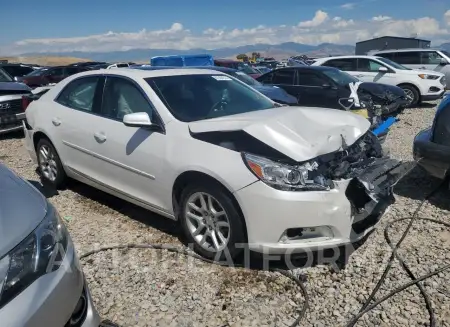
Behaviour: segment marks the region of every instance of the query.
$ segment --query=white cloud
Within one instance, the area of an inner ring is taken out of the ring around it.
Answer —
[[[448,26],[449,24],[450,26],[450,10],[447,10],[444,15],[444,19],[446,20]]]
[[[356,4],[357,3],[347,3],[340,6],[343,10],[344,9],[350,10],[355,8]]]
[[[284,42],[295,42],[315,45],[325,43],[353,44],[357,41],[368,39],[372,37],[385,35],[402,36],[408,37],[412,34],[416,34],[421,38],[431,39],[434,45],[438,45],[450,39],[450,25],[446,25],[450,19],[450,10],[443,15],[444,20],[428,17],[423,17],[407,20],[400,20],[384,16],[376,16],[368,20],[345,19],[341,17],[330,17],[327,12],[319,10],[311,20],[302,21],[295,25],[287,25],[269,26],[261,25],[251,28],[242,29],[216,28],[209,28],[199,33],[194,33],[180,23],[173,23],[168,29],[152,30],[143,29],[136,32],[117,32],[111,31],[101,34],[75,37],[57,38],[25,39],[0,47],[0,55],[16,55],[25,53],[87,51],[100,52],[136,49],[183,49],[200,48],[211,49],[260,43],[271,44],[278,44]]]
[[[390,20],[393,18],[389,16],[379,15],[380,16],[376,16],[372,18],[372,21],[376,21],[380,22],[383,21]]]
[[[318,26],[322,24],[329,19],[329,17],[327,13],[321,10],[317,10],[319,11],[316,11],[315,15],[312,20],[300,22],[298,25],[300,27],[314,27]]]

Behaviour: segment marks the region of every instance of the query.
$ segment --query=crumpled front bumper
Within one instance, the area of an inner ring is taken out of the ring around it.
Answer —
[[[335,188],[328,191],[304,191],[294,192],[277,190],[261,182],[257,182],[235,193],[246,220],[249,246],[253,251],[272,254],[283,254],[314,251],[336,247],[358,241],[370,232],[374,227],[387,207],[394,202],[392,191],[394,185],[414,166],[405,164],[393,159],[379,159],[367,168],[363,174],[351,179],[335,181]]]

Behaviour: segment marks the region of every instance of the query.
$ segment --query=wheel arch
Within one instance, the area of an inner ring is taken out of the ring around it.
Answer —
[[[191,183],[211,183],[216,185],[228,194],[240,215],[243,223],[245,235],[246,239],[248,237],[247,230],[247,226],[245,217],[239,203],[231,190],[220,181],[216,178],[204,172],[199,171],[195,170],[188,170],[178,175],[174,182],[172,189],[172,200],[174,215],[178,219],[179,210],[181,193],[186,186]]]
[[[421,91],[419,87],[413,83],[411,82],[403,82],[396,85],[399,87],[406,86],[413,87],[417,92],[419,96],[419,102],[421,101],[422,97]]]

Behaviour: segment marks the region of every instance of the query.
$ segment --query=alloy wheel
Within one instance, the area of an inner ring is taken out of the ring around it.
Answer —
[[[412,90],[408,89],[403,89],[403,90],[405,93],[407,101],[407,105],[411,105],[413,103],[415,96]]]
[[[230,223],[226,212],[221,204],[212,195],[202,192],[195,192],[187,200],[184,213],[187,227],[195,241],[205,250],[213,252],[220,252],[226,248],[230,238]]]
[[[46,178],[52,182],[54,182],[56,179],[58,175],[58,171],[55,154],[53,152],[51,148],[47,145],[42,145],[39,150],[39,154],[38,155],[39,159],[39,163],[40,169],[45,178]]]

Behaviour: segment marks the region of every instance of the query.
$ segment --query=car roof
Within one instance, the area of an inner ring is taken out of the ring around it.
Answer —
[[[429,48],[401,48],[403,49],[398,49],[380,50],[374,50],[371,52],[376,53],[385,53],[402,52],[421,51],[438,51],[441,49]]]
[[[329,57],[319,58],[315,59],[315,62],[324,62],[333,59],[355,59],[359,58],[374,59],[380,59],[380,57],[371,55],[350,55],[346,56],[339,56]]]
[[[313,70],[317,71],[334,70],[338,70],[337,68],[325,66],[310,66],[307,65],[303,66],[294,66],[279,68],[276,69],[271,71],[272,72],[282,70],[292,69],[301,70]]]
[[[239,71],[239,70],[227,67],[217,66],[185,66],[181,67],[175,66],[145,66],[141,67],[137,66],[138,67],[132,67],[133,69],[150,70],[174,69],[194,69],[211,70],[218,71],[226,73],[234,73]]]
[[[142,69],[118,68],[107,70],[92,70],[80,73],[76,76],[81,76],[100,75],[115,75],[127,77],[135,79],[142,79],[154,77],[169,76],[186,75],[211,74],[217,74],[218,72],[211,69],[186,69],[177,67],[179,68],[159,69],[150,70]]]

